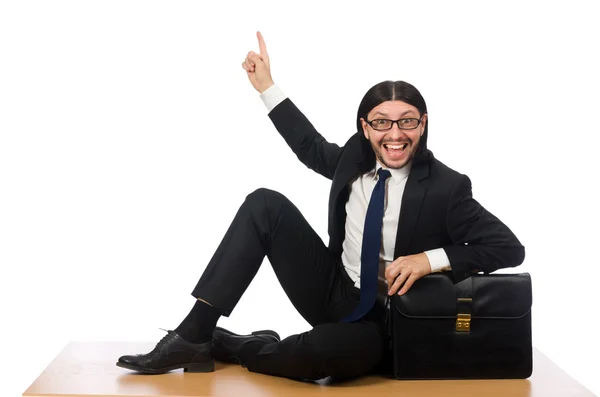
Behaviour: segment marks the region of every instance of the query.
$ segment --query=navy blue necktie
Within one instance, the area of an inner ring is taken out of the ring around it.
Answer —
[[[368,313],[373,307],[376,300],[379,268],[379,256],[381,247],[382,225],[384,211],[385,183],[386,179],[391,176],[390,171],[380,168],[378,171],[378,181],[373,190],[366,214],[363,236],[361,255],[360,294],[360,300],[359,304],[351,314],[342,320],[342,322],[350,322],[358,320]]]

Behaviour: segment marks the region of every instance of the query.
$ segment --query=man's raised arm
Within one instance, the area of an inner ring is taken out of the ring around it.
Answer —
[[[269,110],[269,115],[276,128],[301,162],[309,168],[331,180],[343,149],[336,144],[327,142],[323,136],[319,134],[309,121],[273,81],[270,69],[270,61],[264,40],[260,32],[257,32],[260,54],[250,51],[242,65],[253,87],[261,94],[261,98]]]

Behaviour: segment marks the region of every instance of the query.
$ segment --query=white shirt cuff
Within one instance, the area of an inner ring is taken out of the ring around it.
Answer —
[[[451,270],[449,259],[444,249],[443,248],[433,249],[434,250],[425,251],[430,263],[432,273],[437,272],[448,270]]]
[[[267,108],[269,113],[280,103],[287,98],[287,97],[279,87],[275,83],[268,88],[260,94],[260,96]]]

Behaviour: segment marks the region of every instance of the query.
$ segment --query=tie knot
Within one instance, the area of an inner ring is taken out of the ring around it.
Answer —
[[[385,181],[388,177],[392,176],[391,175],[390,171],[380,168],[378,171],[378,176],[380,180]]]

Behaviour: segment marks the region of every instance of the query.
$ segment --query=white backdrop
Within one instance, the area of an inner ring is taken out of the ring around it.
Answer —
[[[417,86],[428,103],[430,125],[429,147],[440,161],[472,178],[474,197],[509,226],[527,248],[524,265],[508,271],[531,272],[534,285],[533,323],[534,345],[592,391],[600,395],[597,306],[599,214],[597,149],[599,90],[597,42],[600,33],[591,2],[518,2],[493,5],[482,2],[366,1],[357,6],[342,2],[171,2],[169,1],[3,1],[0,5],[0,289],[0,372],[2,395],[20,395],[70,340],[158,341],[167,329],[176,327],[195,302],[190,293],[246,195],[260,186],[278,190],[292,200],[327,243],[327,201],[330,183],[301,164],[273,127],[265,108],[240,65],[249,50],[257,51],[256,30],[263,32],[271,58],[273,78],[328,140],[342,145],[354,131],[358,104],[369,87],[383,80],[405,80]],[[239,332],[268,327],[285,336],[307,330],[309,326],[292,308],[267,261],[230,318],[219,323]]]

